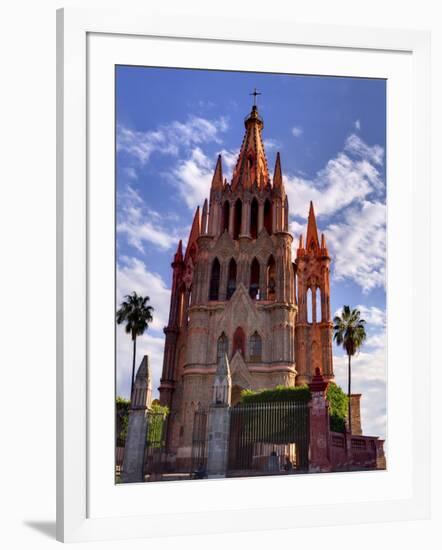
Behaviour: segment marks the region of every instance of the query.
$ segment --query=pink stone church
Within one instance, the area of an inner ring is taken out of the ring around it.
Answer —
[[[309,211],[306,237],[301,236],[294,257],[293,237],[289,230],[289,206],[278,152],[272,179],[270,175],[262,136],[264,123],[255,104],[244,121],[245,132],[231,182],[223,178],[222,157],[218,157],[210,189],[201,211],[197,208],[185,250],[180,240],[172,263],[173,277],[169,320],[165,332],[164,362],[160,386],[160,402],[170,408],[167,433],[167,453],[173,457],[175,471],[188,471],[191,458],[195,412],[208,409],[212,400],[215,374],[221,359],[228,357],[231,379],[231,406],[237,404],[244,389],[257,390],[281,385],[288,386],[311,384],[315,374],[325,383],[334,379],[332,355],[332,323],[330,307],[330,258],[324,234],[319,235],[312,202]],[[352,398],[352,434],[361,435],[359,396],[355,394]]]

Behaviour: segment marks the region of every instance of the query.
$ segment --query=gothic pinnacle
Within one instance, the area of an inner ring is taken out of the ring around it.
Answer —
[[[275,166],[273,178],[273,186],[276,187],[282,187],[282,174],[280,156],[280,154],[281,153],[277,152],[275,164]]]
[[[182,245],[182,240],[180,240],[178,245],[177,250],[174,256],[174,263],[177,263],[182,261],[183,260]]]
[[[315,250],[319,248],[319,243],[318,234],[315,216],[314,209],[312,200],[310,202],[310,206],[309,210],[307,230],[306,243],[306,247],[307,253],[311,250]]]
[[[221,190],[223,186],[222,163],[222,158],[220,154],[219,153],[218,157],[213,177],[212,182],[212,189],[219,190]]]

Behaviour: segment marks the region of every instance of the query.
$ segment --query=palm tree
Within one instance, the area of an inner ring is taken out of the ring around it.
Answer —
[[[349,430],[351,435],[351,358],[359,350],[366,338],[365,325],[365,320],[361,319],[361,312],[357,309],[352,309],[348,306],[344,306],[341,315],[336,315],[333,320],[334,324],[333,328],[334,334],[334,339],[338,345],[343,347],[347,354],[348,358],[348,408]]]
[[[152,313],[154,308],[146,303],[151,299],[148,297],[139,296],[135,291],[130,295],[125,295],[126,300],[121,303],[120,308],[117,312],[116,316],[116,320],[118,324],[126,323],[125,332],[131,335],[133,342],[133,360],[132,367],[131,390],[130,394],[132,399],[132,395],[134,383],[136,356],[136,338],[141,335],[147,330],[149,323],[153,321]]]

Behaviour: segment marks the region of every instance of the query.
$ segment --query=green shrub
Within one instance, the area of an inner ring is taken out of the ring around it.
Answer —
[[[346,418],[348,411],[348,397],[346,393],[342,390],[343,389],[334,382],[330,382],[328,386],[327,393],[327,399],[329,403],[329,411],[330,415],[334,415],[340,418]]]
[[[165,424],[166,418],[169,413],[169,408],[160,404],[158,400],[154,400],[151,405],[150,410],[151,413],[148,418],[147,442],[150,448],[162,448],[164,442],[163,440],[165,436]]]
[[[116,401],[116,431],[117,445],[125,446],[123,445],[127,435],[129,413],[130,401],[120,396],[117,396]]]
[[[331,431],[343,433],[345,432],[345,419],[336,415],[330,415],[329,417],[330,429]]]
[[[129,420],[130,400],[120,396],[116,396],[116,432],[117,446],[124,446],[127,434]],[[150,409],[151,413],[158,413],[158,416],[153,417],[152,421],[153,427],[151,433],[151,438],[161,438],[161,431],[164,420],[169,413],[169,408],[160,404],[158,400],[153,400]]]
[[[169,413],[169,409],[167,405],[161,405],[159,401],[160,400],[154,399],[151,404],[150,411],[154,413],[161,413],[166,417]]]
[[[310,390],[307,385],[291,387],[288,387],[280,385],[272,389],[266,389],[258,391],[248,390],[243,390],[241,393],[240,403],[254,403],[277,402],[308,402],[311,398]]]
[[[267,389],[256,391],[247,389],[242,391],[240,402],[242,404],[276,402],[308,402],[311,398],[311,392],[307,385],[293,387],[277,386],[272,389]],[[327,390],[327,399],[329,403],[330,430],[338,432],[345,432],[345,420],[348,410],[348,398],[340,386],[330,381]]]

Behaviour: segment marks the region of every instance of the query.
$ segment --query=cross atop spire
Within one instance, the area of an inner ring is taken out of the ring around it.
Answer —
[[[253,105],[256,106],[256,100],[258,95],[262,95],[262,93],[257,91],[256,87],[255,89],[254,87],[254,91],[248,95],[253,95],[254,97],[254,101]]]
[[[234,190],[241,185],[245,188],[249,188],[255,183],[260,187],[264,187],[269,181],[269,174],[262,136],[262,130],[264,125],[263,120],[259,115],[257,107],[255,102],[251,111],[245,118],[244,123],[246,130],[232,178],[232,189]],[[261,94],[255,90],[254,94],[256,103],[256,96]]]

